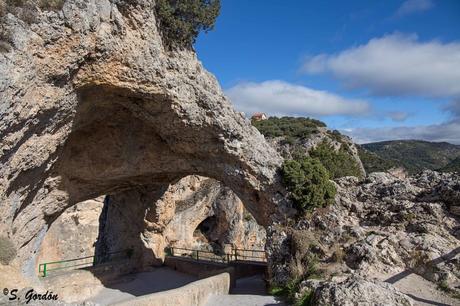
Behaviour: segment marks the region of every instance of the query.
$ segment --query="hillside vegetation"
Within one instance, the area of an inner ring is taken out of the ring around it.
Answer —
[[[264,136],[268,138],[281,137],[285,137],[286,141],[292,143],[297,139],[303,139],[307,138],[317,131],[319,127],[326,127],[325,123],[315,119],[310,118],[294,117],[270,117],[269,119],[260,121],[253,121],[252,123]]]
[[[460,171],[460,146],[455,145],[444,142],[439,143],[423,141],[409,140],[400,140],[396,141],[389,141],[365,144],[361,146],[363,150],[359,151],[361,159],[367,172],[379,171],[383,171],[395,166],[402,166],[411,174],[417,173],[426,169],[444,171]]]
[[[400,163],[398,161],[386,159],[381,157],[377,154],[366,149],[361,146],[358,146],[358,153],[360,158],[367,173],[378,172],[384,172],[392,168],[400,167]]]
[[[335,179],[347,176],[351,176],[360,177],[361,175],[360,168],[351,155],[348,151],[349,150],[348,145],[344,144],[342,146],[339,150],[335,150],[327,141],[324,141],[315,148],[309,152],[310,157],[318,159],[322,163],[329,173],[330,179]]]
[[[460,157],[458,157],[456,158],[450,162],[445,166],[439,169],[439,171],[444,172],[460,172]]]
[[[340,132],[327,130],[324,122],[312,118],[292,117],[271,117],[266,120],[252,122],[255,127],[268,139],[280,138],[279,144],[289,147],[290,156],[285,158],[301,162],[307,157],[317,160],[327,170],[329,178],[334,179],[346,176],[352,176],[361,177],[360,167],[353,156],[348,143],[344,136]],[[312,138],[317,138],[320,140],[313,146],[305,144]],[[332,142],[337,142],[341,148],[334,148]]]

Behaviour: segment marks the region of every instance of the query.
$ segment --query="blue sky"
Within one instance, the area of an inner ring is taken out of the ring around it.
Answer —
[[[208,70],[215,74],[235,108],[248,114],[259,111],[274,115],[308,116],[318,118],[326,122],[330,128],[338,129],[354,138],[358,143],[391,139],[423,139],[433,141],[447,141],[460,144],[460,1],[456,0],[315,1],[297,0],[284,1],[278,0],[221,0],[222,10],[214,30],[200,36],[195,46],[200,59]]]

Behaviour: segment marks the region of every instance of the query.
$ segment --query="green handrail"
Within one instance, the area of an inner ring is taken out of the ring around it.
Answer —
[[[46,277],[49,273],[49,271],[53,271],[66,269],[70,268],[93,267],[103,263],[109,262],[113,260],[105,260],[98,262],[99,257],[92,255],[94,256],[89,256],[78,258],[58,261],[48,262],[39,264],[39,274],[42,274],[42,277]],[[128,259],[132,257],[133,253],[133,249],[128,249],[120,251],[112,252],[105,254],[103,258],[107,256],[110,256],[118,254],[125,254]],[[89,259],[93,260],[81,263],[77,263],[70,265],[59,266],[55,268],[49,268],[54,265],[60,265]]]
[[[232,261],[251,261],[266,262],[267,260],[266,255],[264,250],[256,250],[244,249],[232,248],[231,253],[224,253],[220,255],[213,253],[215,252],[209,251],[196,249],[177,247],[169,246],[165,248],[165,254],[168,256],[190,257],[196,260],[207,260],[230,263]],[[181,255],[181,251],[186,251],[184,252]]]

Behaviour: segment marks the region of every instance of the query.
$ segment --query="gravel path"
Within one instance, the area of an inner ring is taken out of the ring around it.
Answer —
[[[411,297],[414,301],[416,306],[456,306],[460,305],[460,300],[457,300],[449,296],[445,293],[437,289],[435,284],[426,280],[422,277],[416,274],[412,273],[399,280],[393,284],[397,289]]]

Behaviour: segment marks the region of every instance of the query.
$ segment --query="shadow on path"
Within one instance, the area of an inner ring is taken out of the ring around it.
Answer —
[[[437,258],[425,263],[425,265],[430,266],[434,266],[454,258],[456,255],[460,253],[460,247],[458,247],[450,252]],[[393,284],[397,282],[411,274],[414,273],[413,269],[409,269],[411,270],[406,270],[389,278],[384,281],[388,283]]]
[[[435,266],[441,263],[452,259],[460,253],[460,246],[450,252],[428,262],[423,265],[430,266]],[[384,281],[388,283],[394,284],[402,280],[412,274],[415,273],[414,269],[408,269],[389,278]],[[441,306],[450,306],[450,304],[446,304],[419,297],[413,294],[409,293],[404,293],[409,296],[416,301],[432,305]]]
[[[406,293],[406,295],[417,301],[432,305],[441,306],[453,306],[451,305],[433,301],[426,299],[418,297],[412,294]]]
[[[193,276],[175,271],[165,267],[161,267],[149,272],[143,272],[124,276],[119,282],[109,285],[105,285],[105,287],[93,297],[88,300],[101,305],[106,305],[131,299],[135,297],[162,291],[169,290],[181,287],[198,279]]]

